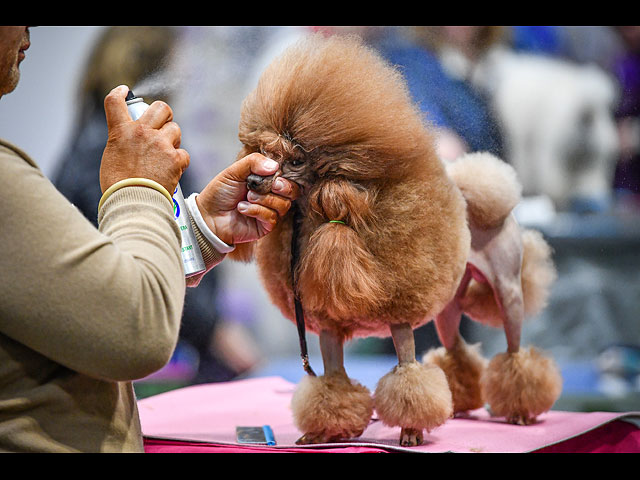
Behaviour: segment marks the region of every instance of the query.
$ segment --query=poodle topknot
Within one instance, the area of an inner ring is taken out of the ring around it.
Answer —
[[[280,162],[282,176],[299,184],[304,194],[297,201],[303,220],[299,226],[301,255],[297,279],[308,328],[315,333],[327,328],[344,336],[389,336],[388,325],[405,321],[415,328],[430,320],[450,298],[463,273],[469,244],[463,196],[446,174],[444,166],[436,156],[433,139],[421,114],[412,102],[401,73],[387,64],[378,54],[355,37],[311,35],[288,49],[265,69],[255,90],[244,100],[238,135],[243,145],[240,157],[256,151]],[[273,232],[255,245],[244,246],[233,253],[236,258],[248,260],[255,254],[262,280],[272,299],[287,318],[294,319],[290,244],[293,216],[291,211]]]

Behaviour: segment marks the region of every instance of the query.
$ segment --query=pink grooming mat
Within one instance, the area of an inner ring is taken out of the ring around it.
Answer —
[[[386,426],[374,418],[361,437],[344,443],[301,446],[294,443],[302,435],[293,424],[289,404],[296,385],[278,377],[266,377],[228,382],[190,386],[146,398],[138,401],[146,452],[249,452],[272,453],[295,452],[438,452],[519,453],[539,451],[559,452],[568,451],[640,452],[640,412],[596,412],[586,413],[551,411],[540,416],[536,424],[527,426],[509,425],[501,418],[493,418],[483,409],[474,410],[467,417],[451,419],[441,426],[425,434],[424,445],[408,448],[398,446],[400,428]],[[271,425],[277,444],[273,446],[237,444],[235,431],[236,426],[258,426]]]

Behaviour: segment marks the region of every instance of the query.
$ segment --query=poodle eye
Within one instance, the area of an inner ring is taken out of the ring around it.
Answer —
[[[292,166],[299,166],[305,163],[306,159],[306,157],[305,153],[301,152],[300,150],[296,149],[296,150],[292,156],[290,162]]]

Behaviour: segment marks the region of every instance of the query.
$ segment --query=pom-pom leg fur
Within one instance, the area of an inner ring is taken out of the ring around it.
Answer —
[[[420,445],[423,441],[423,430],[429,431],[443,423],[452,416],[452,404],[451,393],[444,372],[436,365],[422,365],[416,361],[413,331],[408,324],[401,324],[390,327],[399,362],[395,368],[379,380],[374,397],[376,412],[386,426],[401,426],[400,444],[404,446]]]
[[[509,423],[524,425],[535,423],[537,416],[551,409],[561,392],[562,386],[562,379],[553,360],[546,357],[533,348],[521,349],[517,352],[507,352],[496,355],[491,361],[486,369],[481,381],[484,396],[489,405],[494,416],[504,416]]]
[[[479,352],[479,344],[469,346],[460,336],[454,347],[450,349],[443,347],[429,350],[423,357],[423,363],[436,365],[444,371],[452,394],[454,415],[483,407],[484,403],[480,382],[487,362]]]
[[[360,436],[369,423],[373,412],[373,402],[368,388],[348,378],[343,363],[343,342],[341,337],[329,331],[321,331],[320,336],[320,344],[324,367],[324,376],[307,376],[302,379],[293,396],[291,405],[295,426],[305,434],[295,443],[306,444],[328,443]]]
[[[524,321],[525,309],[521,275],[522,255],[522,241],[515,223],[508,222],[497,234],[502,241],[474,253],[454,298],[435,319],[435,326],[444,348],[429,352],[423,358],[424,362],[437,364],[445,371],[452,393],[455,413],[489,404],[494,415],[503,416],[511,423],[524,425],[533,423],[538,415],[550,409],[561,392],[562,379],[554,362],[533,349],[524,350],[520,348],[522,326]],[[500,325],[504,330],[507,346],[506,352],[495,356],[487,365],[478,353],[467,347],[459,334],[459,325],[461,316],[467,307],[474,307],[465,300],[465,293],[472,279],[488,286],[493,294],[496,308],[493,312],[496,318],[486,323]],[[474,230],[477,239],[486,233]]]

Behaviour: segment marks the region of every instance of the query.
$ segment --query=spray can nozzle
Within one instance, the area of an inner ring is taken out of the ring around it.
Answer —
[[[129,90],[127,96],[125,97],[125,101],[127,105],[130,109],[134,107],[137,111],[135,112],[136,118],[133,118],[135,121],[144,111],[149,106],[144,103],[144,99],[141,97],[136,97],[133,91]],[[145,106],[131,107],[135,104],[141,104]]]

